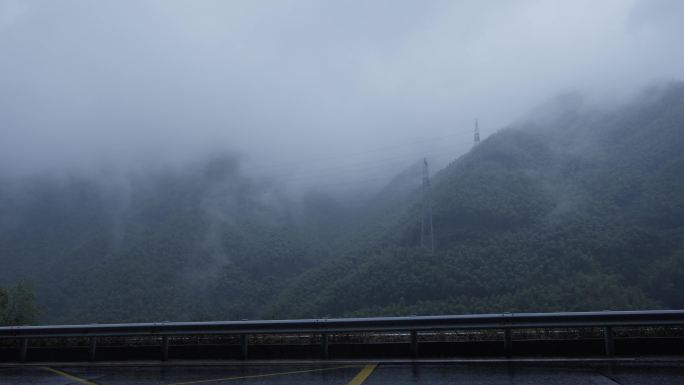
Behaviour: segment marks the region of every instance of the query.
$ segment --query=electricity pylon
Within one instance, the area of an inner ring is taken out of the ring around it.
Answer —
[[[429,253],[434,253],[434,235],[433,230],[432,207],[430,196],[430,184],[428,164],[427,159],[424,157],[424,161],[422,177],[422,210],[421,233],[421,246],[431,252]]]

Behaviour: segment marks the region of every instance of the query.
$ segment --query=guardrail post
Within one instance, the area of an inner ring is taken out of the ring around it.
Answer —
[[[505,330],[504,328],[504,349],[506,357],[510,357],[512,354],[512,335],[511,330],[510,328],[506,328]]]
[[[413,330],[415,331],[411,331],[411,354],[412,358],[418,358],[418,346],[417,331]]]
[[[162,335],[161,354],[161,360],[163,361],[167,361],[169,357],[169,336],[165,335],[163,337]]]
[[[328,333],[322,333],[321,337],[321,341],[322,357],[325,359],[329,358],[328,339]]]
[[[243,360],[247,360],[248,356],[248,335],[246,334],[240,334],[240,343],[241,359]]]
[[[19,357],[18,357],[20,362],[25,362],[27,357],[28,343],[28,338],[20,338],[18,341]]]
[[[89,340],[89,361],[95,361],[96,354],[97,338],[98,337],[90,337]]]
[[[606,326],[603,330],[604,338],[605,352],[606,356],[611,357],[615,355],[614,341],[612,329],[610,326]]]

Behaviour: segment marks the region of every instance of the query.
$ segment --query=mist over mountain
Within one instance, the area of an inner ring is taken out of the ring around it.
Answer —
[[[420,207],[418,196],[397,208],[403,215],[376,224],[375,242],[369,242],[365,252],[329,262],[303,275],[279,297],[271,314],[281,316],[440,314],[480,312],[678,308],[684,305],[680,282],[684,276],[684,86],[680,83],[650,90],[633,103],[606,111],[578,104],[576,98],[562,97],[546,106],[548,113],[498,132],[435,175],[432,190],[436,251],[433,255],[419,247]]]
[[[676,83],[650,89],[627,105],[600,109],[571,94],[552,100],[526,118],[494,134],[433,175],[430,196],[433,210],[436,251],[433,255],[420,247],[421,162],[417,159],[381,189],[354,199],[341,199],[322,190],[292,197],[280,183],[250,176],[242,171],[239,158],[229,155],[209,157],[187,165],[125,174],[113,172],[2,178],[0,186],[0,286],[27,279],[35,286],[42,322],[95,322],[307,317],[517,311],[673,308],[684,306],[681,283],[684,275],[684,85]]]
[[[150,321],[444,313],[489,311],[672,308],[684,306],[682,295],[682,82],[684,78],[684,2],[678,0],[460,1],[353,0],[326,2],[315,0],[240,1],[120,0],[105,2],[81,1],[0,0],[0,323]],[[433,254],[421,247],[421,220],[430,203],[436,248]],[[425,160],[430,166],[431,188],[423,195],[421,179]],[[473,146],[473,127],[478,121],[482,142]]]
[[[684,33],[680,0],[624,0],[553,2],[518,0],[505,4],[479,0],[418,2],[398,0],[327,2],[312,0],[287,0],[259,2],[120,0],[105,4],[76,0],[61,2],[0,0],[0,171],[3,175],[64,174],[112,169],[125,174],[149,168],[182,167],[212,153],[239,155],[243,169],[257,176],[278,177],[301,191],[342,182],[380,186],[386,176],[427,155],[439,167],[470,149],[473,119],[480,118],[483,138],[558,92],[577,90],[597,104],[623,103],[649,83],[684,78],[684,55],[679,37]]]

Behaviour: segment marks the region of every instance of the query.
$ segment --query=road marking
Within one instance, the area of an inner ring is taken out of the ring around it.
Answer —
[[[263,374],[243,376],[239,376],[222,378],[202,380],[191,381],[168,384],[166,385],[183,385],[198,384],[214,382],[236,380],[243,379],[258,378],[278,376],[304,373],[326,371],[343,369],[348,368],[356,368],[361,365],[349,365],[347,366],[343,366],[328,368],[322,368],[305,370],[284,372],[280,372]]]
[[[373,364],[369,364],[364,367],[349,383],[348,385],[360,385],[370,376],[377,366],[379,364],[375,363]]]
[[[598,374],[606,378],[611,384],[622,385],[622,383],[618,381],[614,378],[611,376],[606,374],[602,371],[598,371]]]
[[[72,375],[67,373],[60,370],[49,367],[44,367],[42,368],[46,370],[61,376],[72,380],[82,384],[89,385],[98,385],[98,384]]]

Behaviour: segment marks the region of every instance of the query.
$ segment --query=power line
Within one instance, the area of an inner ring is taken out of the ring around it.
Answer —
[[[408,166],[407,162],[414,159],[421,159],[417,153],[416,153],[375,161],[371,161],[349,165],[355,167],[333,167],[305,170],[301,172],[292,172],[281,174],[276,174],[268,176],[276,179],[285,178],[289,180],[315,179],[323,177],[339,177],[339,174],[351,172],[358,172],[362,174],[372,170],[380,170],[385,169],[394,164],[402,163],[404,166]],[[446,150],[427,153],[431,157],[438,157],[441,155],[452,155],[452,150]],[[425,154],[425,152],[420,153]]]
[[[342,159],[346,159],[382,152],[387,152],[387,150],[410,146],[414,146],[418,143],[432,143],[446,139],[461,136],[456,134],[451,134],[438,137],[427,138],[419,139],[404,143],[378,147],[365,151],[320,158],[314,158],[300,161],[275,163],[271,165],[251,167],[244,170],[245,172],[254,173],[269,172],[267,171],[310,164]]]

